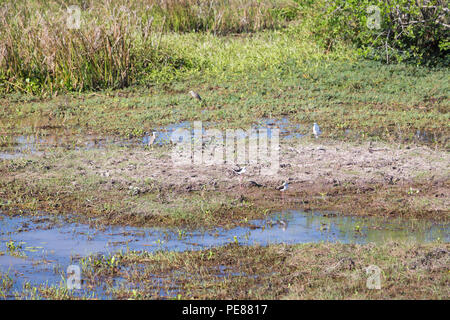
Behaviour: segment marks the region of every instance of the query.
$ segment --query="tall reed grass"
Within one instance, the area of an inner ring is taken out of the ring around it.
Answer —
[[[78,1],[34,0],[23,2],[8,0],[0,4],[0,92],[20,91],[41,94],[52,94],[61,90],[77,91],[124,87],[133,83],[147,72],[153,72],[168,65],[172,68],[185,68],[190,66],[175,52],[171,52],[160,46],[161,34],[169,32],[209,32],[222,35],[231,33],[257,31],[269,28],[277,28],[294,17],[295,11],[288,1],[212,0],[140,0]],[[68,6],[75,4],[80,8],[80,28],[69,27],[68,21],[73,21],[74,12],[68,11]]]

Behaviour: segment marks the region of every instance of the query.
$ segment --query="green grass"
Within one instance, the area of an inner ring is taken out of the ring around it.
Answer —
[[[36,286],[26,282],[20,290],[12,290],[13,279],[6,274],[0,274],[0,297],[13,296],[17,299],[97,299],[96,293],[89,293],[89,288],[102,288],[106,298],[119,299],[286,299],[435,299],[447,299],[449,294],[448,283],[449,244],[438,242],[420,244],[401,242],[391,242],[380,245],[366,244],[316,243],[288,245],[247,246],[231,243],[222,247],[181,252],[154,251],[128,251],[107,255],[86,256],[79,261],[83,274],[82,293],[66,289],[65,279],[58,285],[43,284]],[[380,278],[381,289],[371,289],[367,287],[368,274],[366,270],[370,266],[376,266],[381,269]]]
[[[325,76],[328,67],[343,78],[339,79],[330,78],[330,83],[322,82],[327,88],[345,80],[347,86],[343,89],[352,91],[379,86],[380,78],[375,75],[360,72],[340,66],[341,61],[354,62],[359,54],[356,48],[341,41],[334,43],[331,51],[314,33],[315,26],[312,21],[318,14],[317,10],[300,10],[297,4],[289,0],[273,1],[222,0],[213,2],[188,0],[184,1],[131,1],[115,0],[109,3],[86,1],[80,2],[82,24],[80,29],[68,29],[66,23],[67,17],[66,2],[34,0],[25,5],[7,0],[0,11],[2,28],[6,31],[0,36],[0,93],[22,92],[48,98],[68,91],[84,91],[123,88],[138,84],[150,86],[160,83],[172,83],[176,80],[190,81],[191,77],[206,81],[257,75],[284,78],[302,71],[305,77]],[[416,85],[414,79],[406,79],[400,88],[395,87],[387,88],[392,93],[409,101],[403,93]],[[412,68],[407,73],[423,72]],[[373,100],[372,96],[366,94],[366,99]],[[395,68],[391,71],[395,77],[397,73]],[[427,93],[434,94],[435,87]]]
[[[364,173],[358,170],[351,175],[343,169],[340,173],[348,176],[335,177],[341,182],[297,185],[293,183],[287,201],[280,201],[280,194],[273,189],[281,183],[280,175],[265,179],[256,175],[246,178],[241,186],[238,178],[228,174],[229,168],[225,167],[183,167],[181,173],[171,161],[171,155],[167,147],[158,147],[151,150],[134,146],[124,147],[112,146],[107,149],[76,150],[56,149],[47,150],[46,155],[29,159],[16,159],[0,162],[0,208],[4,213],[37,214],[44,212],[51,215],[72,216],[80,221],[102,224],[167,227],[209,228],[218,226],[228,228],[246,224],[252,219],[263,218],[275,210],[295,207],[304,210],[334,211],[352,215],[375,215],[387,217],[395,216],[432,219],[436,221],[448,221],[445,172],[439,172],[443,160],[439,158],[445,153],[439,150],[431,161],[436,169],[422,174],[410,181],[408,172],[403,171],[399,177],[400,183],[394,178],[391,185],[387,177],[361,184],[358,180]],[[264,185],[259,188],[248,187],[250,178]],[[420,164],[429,160],[418,154],[412,161]],[[293,169],[282,172],[284,176],[296,177]],[[295,159],[296,153],[292,153],[285,159]],[[368,160],[367,165],[371,167],[379,166]],[[305,145],[311,148],[311,142],[301,141]],[[422,152],[428,154],[429,150],[422,148]],[[398,161],[403,162],[405,158],[399,157]]]
[[[98,285],[98,279],[108,284],[107,292],[117,299],[144,299],[167,298],[198,299],[424,299],[445,299],[448,295],[448,245],[437,242],[428,244],[398,243],[388,243],[376,246],[372,244],[365,245],[321,243],[311,244],[256,246],[242,246],[232,243],[222,247],[198,251],[172,252],[159,251],[154,253],[146,252],[128,251],[100,258],[88,257],[82,260],[83,274],[90,285]],[[377,265],[381,270],[381,290],[366,288],[367,277],[366,268],[371,265]],[[124,280],[121,286],[114,285],[113,279],[119,277]]]
[[[139,136],[157,126],[184,121],[199,120],[213,122],[220,127],[245,127],[261,118],[286,117],[293,122],[304,124],[307,133],[312,122],[319,122],[326,136],[335,139],[368,139],[401,142],[412,141],[418,130],[428,133],[427,143],[440,147],[448,147],[449,119],[449,85],[447,68],[430,68],[404,64],[391,65],[359,59],[354,48],[337,43],[330,52],[312,35],[310,21],[306,18],[291,22],[282,29],[264,27],[245,34],[230,34],[230,26],[218,35],[211,32],[188,32],[184,29],[172,29],[161,32],[151,32],[145,40],[139,35],[142,27],[138,16],[131,19],[117,18],[118,27],[100,20],[101,35],[98,49],[92,58],[81,53],[90,48],[83,38],[93,39],[90,27],[73,34],[62,33],[61,37],[70,37],[77,54],[61,52],[58,70],[36,81],[36,90],[27,88],[35,83],[23,69],[30,63],[28,69],[43,75],[48,71],[40,62],[39,50],[23,52],[33,47],[30,42],[33,34],[20,39],[17,55],[9,57],[16,62],[13,80],[3,78],[3,92],[15,91],[9,84],[29,77],[31,81],[15,93],[4,94],[1,100],[0,121],[3,135],[30,133],[45,134],[56,128],[82,134],[88,132],[126,136]],[[111,7],[91,4],[86,9],[86,18],[98,11],[108,13]],[[205,100],[205,104],[198,104],[186,93],[192,89],[198,91]],[[127,39],[111,32],[110,28],[121,27],[136,31],[127,33]],[[123,47],[112,55],[107,43],[125,40]],[[23,10],[23,18],[37,23],[31,10],[17,6],[13,10]],[[19,29],[11,36],[10,42],[19,41]],[[187,12],[167,11],[172,15],[190,16]],[[68,90],[87,90],[87,93],[66,93]],[[33,25],[30,32],[42,32],[37,25]],[[229,12],[238,15],[243,13],[238,9]],[[90,61],[78,60],[80,54]],[[133,2],[132,8],[139,9],[138,4]],[[108,33],[118,39],[107,38]],[[65,46],[53,50],[67,50]],[[82,65],[89,69],[80,71]],[[8,138],[2,138],[3,146]],[[11,23],[10,28],[19,28]],[[279,6],[290,6],[283,2]],[[41,6],[37,0],[35,6]]]
[[[0,298],[6,298],[6,297],[8,293],[11,289],[13,287],[14,281],[12,277],[9,273],[10,272],[4,273],[5,272],[0,272]]]
[[[289,66],[281,63],[267,67],[274,72],[257,72],[258,68],[244,75],[242,70],[227,70],[220,76],[214,77],[215,71],[208,75],[196,75],[187,80],[180,80],[151,87],[135,86],[124,90],[87,94],[68,95],[39,101],[8,98],[2,100],[4,107],[0,112],[0,119],[4,134],[54,133],[51,128],[67,129],[74,133],[85,133],[89,132],[126,136],[141,136],[145,130],[149,132],[155,127],[185,121],[200,120],[206,122],[214,122],[216,127],[246,127],[262,118],[278,118],[287,117],[291,122],[305,124],[300,128],[307,134],[313,121],[319,123],[326,137],[337,139],[367,139],[404,142],[412,141],[418,130],[428,133],[428,143],[442,147],[448,147],[449,121],[449,91],[448,72],[404,65],[383,65],[377,62],[359,61],[338,61],[309,63],[298,61]],[[198,104],[187,93],[193,88],[206,100],[203,105]],[[225,49],[230,56],[239,57],[238,49]],[[351,130],[349,135],[344,133],[346,129]]]
[[[0,27],[3,31],[0,36],[0,92],[11,92],[16,91],[48,96],[63,91],[72,91],[95,90],[107,88],[121,88],[146,79],[146,74],[151,73],[163,74],[177,70],[190,69],[192,61],[172,51],[161,42],[161,37],[168,32],[206,32],[216,34],[225,34],[276,29],[286,25],[296,14],[292,2],[286,0],[281,2],[236,0],[226,1],[175,1],[171,0],[159,1],[131,1],[115,0],[110,2],[82,1],[78,2],[80,23],[75,29],[69,25],[71,21],[67,6],[75,4],[71,2],[33,0],[26,3],[18,3],[14,1],[5,1],[0,8]]]

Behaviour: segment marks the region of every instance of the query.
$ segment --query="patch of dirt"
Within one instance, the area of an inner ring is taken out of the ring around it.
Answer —
[[[286,146],[280,151],[280,167],[277,173],[272,175],[265,175],[261,173],[262,166],[258,164],[246,165],[246,173],[241,177],[233,173],[233,165],[187,165],[179,164],[172,160],[170,152],[161,155],[157,152],[139,149],[119,151],[109,158],[100,157],[86,163],[89,170],[101,176],[108,177],[112,181],[124,182],[146,178],[151,178],[159,181],[162,185],[181,190],[198,190],[205,187],[209,189],[228,189],[235,188],[241,185],[247,187],[251,186],[272,188],[277,186],[284,180],[289,180],[289,190],[296,191],[313,188],[319,185],[342,186],[348,184],[366,187],[377,184],[386,185],[395,185],[424,178],[433,182],[434,186],[443,186],[450,177],[450,155],[446,152],[433,150],[426,147],[414,147],[407,149],[390,148],[385,145],[374,146],[362,145],[357,146],[343,143],[331,143],[300,145],[296,147]]]
[[[373,144],[355,145],[335,142],[317,143],[316,142],[294,146],[283,146],[280,152],[279,169],[275,175],[263,175],[261,164],[251,164],[246,166],[246,172],[241,177],[231,170],[235,166],[226,164],[205,166],[193,165],[182,165],[172,161],[171,152],[163,153],[142,150],[122,151],[114,154],[114,158],[93,160],[88,169],[97,175],[108,177],[111,184],[116,183],[130,185],[130,181],[143,181],[146,177],[157,181],[160,186],[178,192],[189,192],[201,190],[221,191],[245,194],[246,198],[259,199],[281,199],[281,192],[275,189],[285,180],[289,180],[289,188],[283,195],[282,201],[284,205],[291,203],[311,204],[311,196],[322,195],[322,205],[333,197],[348,195],[358,202],[375,194],[385,193],[382,197],[378,197],[371,202],[379,202],[378,206],[390,214],[390,201],[386,200],[391,190],[402,195],[396,200],[401,206],[412,207],[426,207],[429,212],[443,212],[450,206],[449,169],[450,157],[447,152],[433,150],[427,147],[393,148],[383,144]],[[367,206],[367,202],[362,201],[361,207]],[[134,187],[146,189],[143,184]]]
[[[421,256],[409,264],[409,268],[414,270],[417,269],[422,269],[430,271],[438,271],[448,269],[450,265],[450,252],[444,248],[435,248],[435,249]]]
[[[42,161],[37,170],[31,170],[27,167],[11,170],[7,164],[9,180],[35,181],[65,174],[66,170],[76,171],[78,176],[100,178],[99,192],[115,194],[118,190],[122,196],[136,196],[155,191],[173,195],[194,192],[218,192],[235,195],[240,202],[249,201],[267,209],[293,207],[305,209],[335,210],[345,214],[382,215],[394,215],[448,219],[450,203],[450,153],[440,150],[434,150],[424,146],[394,147],[381,143],[354,144],[341,142],[310,139],[303,139],[296,145],[281,145],[278,173],[264,176],[262,164],[246,164],[246,173],[239,175],[233,172],[234,165],[229,164],[209,165],[180,164],[172,160],[171,149],[166,147],[147,149],[137,147],[74,151],[51,158],[45,156],[36,161]],[[289,189],[283,193],[276,189],[284,181],[289,181]],[[69,189],[74,193],[83,187],[74,181]],[[43,169],[50,164],[51,170]]]

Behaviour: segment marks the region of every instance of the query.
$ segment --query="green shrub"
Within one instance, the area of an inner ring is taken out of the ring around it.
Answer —
[[[425,64],[431,64],[442,63],[448,65],[448,54],[450,46],[450,34],[449,11],[447,1],[441,0],[361,0],[303,1],[297,0],[303,14],[308,14],[312,17],[313,23],[312,30],[323,45],[330,49],[338,42],[343,40],[356,45],[361,55],[386,61],[386,62],[407,60]]]

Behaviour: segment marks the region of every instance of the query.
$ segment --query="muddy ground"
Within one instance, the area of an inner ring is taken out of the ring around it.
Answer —
[[[450,156],[447,152],[433,150],[427,147],[415,146],[399,148],[389,147],[384,144],[369,144],[353,145],[340,142],[324,141],[323,143],[307,142],[292,146],[285,146],[281,152],[278,174],[269,175],[261,174],[261,165],[247,165],[242,180],[244,186],[260,185],[265,188],[273,189],[281,184],[283,180],[290,180],[289,191],[293,194],[303,191],[316,190],[320,187],[353,185],[362,188],[368,188],[372,185],[388,185],[407,184],[427,180],[435,186],[441,185],[450,178]],[[163,186],[180,190],[198,190],[206,186],[215,190],[225,190],[239,187],[240,181],[232,171],[233,165],[180,165],[173,161],[170,153],[162,154],[152,150],[129,150],[115,153],[113,157],[100,157],[87,163],[85,169],[93,173],[110,178],[110,180],[125,183],[130,180],[142,179],[146,177],[159,181]]]
[[[281,143],[280,167],[276,175],[263,175],[259,164],[247,164],[245,175],[234,174],[232,164],[204,166],[173,164],[171,146],[113,145],[83,149],[48,148],[39,153],[2,161],[0,165],[0,209],[4,214],[61,215],[73,222],[87,222],[92,225],[132,225],[142,227],[174,227],[180,230],[242,226],[251,227],[252,219],[267,217],[273,211],[284,209],[331,211],[344,215],[382,216],[393,217],[424,218],[448,223],[450,202],[449,155],[447,151],[411,144],[359,143],[341,142],[306,137]],[[19,299],[63,299],[96,298],[94,292],[103,292],[104,296],[119,299],[407,299],[448,299],[448,269],[449,247],[443,237],[430,243],[400,242],[357,244],[333,242],[262,246],[241,244],[237,238],[222,246],[180,252],[168,251],[122,251],[108,255],[93,255],[79,258],[77,262],[82,268],[84,294],[71,291],[62,285],[50,284],[27,285],[12,294],[14,278],[7,274],[0,274],[0,296]],[[367,288],[367,268],[373,264],[381,269],[381,291]],[[283,194],[275,188],[285,180],[289,181],[289,189]]]
[[[239,176],[232,172],[232,164],[212,165],[181,165],[172,161],[170,146],[142,147],[114,147],[99,149],[46,152],[41,157],[4,161],[1,166],[2,178],[1,196],[4,210],[16,208],[50,210],[89,212],[94,210],[99,217],[106,211],[99,206],[109,206],[108,215],[126,210],[120,203],[135,204],[126,208],[129,216],[146,216],[150,211],[154,214],[175,207],[191,203],[193,211],[198,204],[193,204],[192,197],[201,198],[203,203],[217,203],[224,218],[231,207],[241,212],[232,218],[254,217],[255,209],[266,209],[283,208],[334,210],[344,214],[375,215],[398,215],[418,218],[423,217],[440,220],[448,220],[450,173],[449,169],[450,159],[448,152],[415,145],[388,146],[382,143],[349,143],[305,138],[280,145],[280,167],[276,175],[261,175],[261,164],[247,165],[245,174]],[[289,180],[289,189],[283,194],[275,188],[285,180]],[[134,224],[131,217],[127,224]],[[127,223],[126,219],[115,222]],[[229,207],[223,207],[225,201]],[[153,220],[152,225],[159,223]]]

